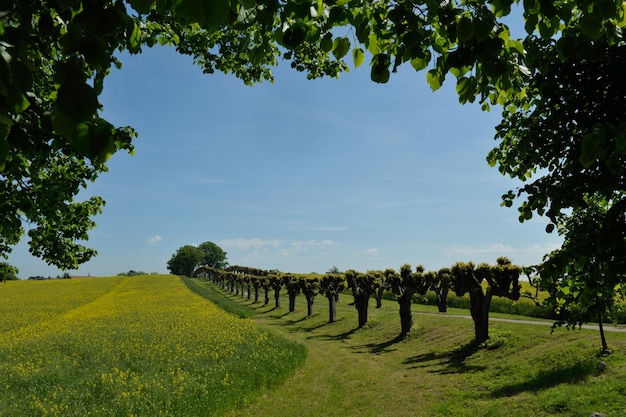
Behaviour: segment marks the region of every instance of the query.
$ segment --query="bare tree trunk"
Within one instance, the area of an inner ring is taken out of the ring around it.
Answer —
[[[279,308],[280,306],[280,288],[275,288],[274,291],[275,304],[275,308]]]
[[[337,313],[336,312],[336,308],[337,298],[335,294],[331,294],[328,298],[329,302],[329,323],[335,322],[336,320]]]
[[[382,306],[382,297],[385,289],[381,286],[376,291],[376,297],[375,295],[376,301],[376,308],[381,308]]]
[[[437,298],[438,311],[442,313],[443,313],[447,312],[447,291],[443,291],[439,289],[435,289],[435,293]]]
[[[362,328],[366,324],[368,320],[368,308],[369,294],[367,294],[363,293],[361,294],[355,295],[355,306],[357,310],[358,314],[358,328]]]
[[[482,288],[477,288],[470,291],[470,312],[474,321],[475,331],[475,343],[481,343],[489,339],[489,311],[492,294],[491,289],[488,289],[486,294],[482,293]]]
[[[297,293],[289,292],[289,312],[294,312],[295,310],[295,304]]]
[[[315,293],[306,293],[305,295],[307,302],[307,317],[310,317],[313,313],[313,307],[315,295]]]
[[[602,351],[604,352],[608,352],[608,347],[603,327],[603,314],[599,312],[599,327],[601,339],[602,347]]]

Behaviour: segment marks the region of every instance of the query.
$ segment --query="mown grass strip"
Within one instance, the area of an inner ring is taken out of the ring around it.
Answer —
[[[222,292],[225,296],[254,309],[259,323],[306,346],[310,353],[301,369],[283,385],[248,406],[230,413],[228,417],[250,417],[264,415],[275,417],[356,416],[374,417],[385,416],[491,416],[514,417],[541,416],[588,416],[593,412],[600,412],[612,417],[626,416],[626,334],[613,332],[608,335],[613,354],[605,358],[598,357],[600,343],[598,331],[557,329],[553,332],[547,326],[493,321],[491,325],[491,339],[482,349],[472,345],[473,327],[471,320],[442,314],[414,314],[414,328],[406,338],[399,338],[400,328],[397,302],[385,300],[381,309],[370,307],[369,321],[363,329],[357,329],[357,316],[349,295],[341,295],[338,306],[338,322],[328,324],[326,299],[317,296],[314,316],[306,317],[306,308],[303,297],[298,297],[295,312],[289,313],[286,302],[278,309]],[[608,365],[604,372],[598,373],[595,368],[601,359]],[[413,311],[436,312],[435,306],[421,306]]]

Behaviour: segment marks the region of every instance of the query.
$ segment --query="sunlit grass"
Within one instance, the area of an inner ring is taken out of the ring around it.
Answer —
[[[607,357],[598,357],[601,344],[597,330],[552,330],[550,326],[492,320],[490,327],[491,339],[481,348],[472,344],[473,324],[468,310],[450,309],[448,314],[437,313],[437,306],[414,304],[414,327],[405,338],[400,337],[398,303],[384,299],[382,308],[376,309],[371,299],[368,323],[361,329],[357,328],[357,315],[350,295],[342,293],[337,307],[338,321],[328,324],[327,302],[323,297],[317,297],[313,315],[308,318],[304,297],[298,295],[295,312],[289,312],[285,302],[280,309],[252,302],[212,287],[217,293],[256,311],[255,318],[263,325],[303,343],[310,350],[304,365],[283,385],[246,407],[227,414],[228,417],[249,417],[265,415],[275,417],[359,416],[364,417],[396,416],[401,417],[443,416],[458,417],[497,416],[503,417],[552,416],[585,417],[597,411],[611,417],[626,417],[626,334],[610,332],[607,337],[613,353]],[[607,363],[606,371],[600,373],[595,369],[600,359]]]
[[[20,283],[0,288],[3,301],[0,307],[0,400],[2,416],[211,416],[250,401],[262,390],[279,384],[304,359],[305,351],[301,346],[259,330],[253,321],[237,318],[190,291],[176,276],[148,276]],[[9,318],[15,311],[19,311],[14,322]]]

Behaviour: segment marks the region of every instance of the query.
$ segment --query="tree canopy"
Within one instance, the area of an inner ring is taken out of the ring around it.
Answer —
[[[591,201],[607,208],[606,217],[617,229],[603,228],[597,239],[607,244],[578,257],[579,262],[612,252],[616,257],[624,243],[624,159],[626,151],[623,115],[624,97],[622,28],[626,25],[626,6],[619,0],[566,0],[558,2],[525,0],[518,11],[512,12],[515,0],[410,0],[382,1],[352,0],[289,1],[263,0],[49,0],[15,1],[0,0],[0,255],[6,255],[25,233],[24,223],[29,223],[30,253],[66,270],[90,259],[96,253],[81,244],[95,224],[91,218],[102,210],[105,201],[98,197],[76,202],[77,193],[106,169],[106,161],[118,150],[132,151],[136,132],[130,127],[117,127],[101,117],[100,97],[110,70],[122,66],[116,56],[120,50],[138,54],[143,48],[165,43],[190,56],[207,74],[217,70],[233,74],[248,84],[273,78],[271,69],[281,59],[311,78],[336,75],[369,60],[371,80],[384,84],[402,64],[423,72],[433,91],[454,76],[460,103],[479,101],[484,110],[496,105],[504,107],[503,120],[497,130],[498,147],[489,155],[489,163],[499,166],[501,172],[523,180],[539,175],[534,181],[503,196],[503,205],[511,206],[518,197],[527,196],[519,207],[520,221],[545,213],[566,240],[576,239],[567,229],[569,214],[587,220]],[[514,40],[506,23],[510,14],[522,14],[528,37]],[[624,271],[620,264],[611,270],[621,283]]]
[[[172,256],[167,263],[167,267],[172,274],[192,277],[194,272],[200,267],[215,269],[223,269],[228,264],[226,261],[226,253],[219,246],[212,242],[204,242],[198,246],[186,245],[179,248]]]

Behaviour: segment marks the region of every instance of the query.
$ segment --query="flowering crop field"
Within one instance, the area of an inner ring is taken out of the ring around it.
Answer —
[[[191,292],[179,278],[171,275],[36,281],[9,281],[0,288],[0,416],[151,416],[214,416],[252,400],[263,390],[280,384],[303,362],[306,352],[302,346],[258,329],[252,320],[238,318],[225,312],[205,299]]]

